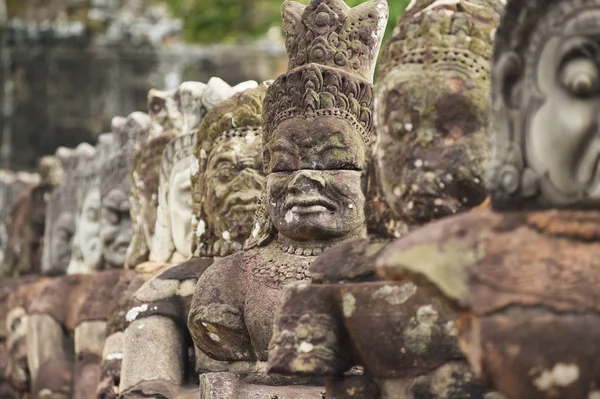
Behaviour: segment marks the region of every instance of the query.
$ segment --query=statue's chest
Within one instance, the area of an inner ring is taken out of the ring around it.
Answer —
[[[252,343],[253,349],[259,360],[266,361],[268,345],[272,335],[272,325],[281,300],[281,294],[284,285],[298,281],[311,279],[308,269],[315,257],[309,256],[300,256],[270,251],[256,258],[248,272],[251,273],[244,303],[244,317]]]

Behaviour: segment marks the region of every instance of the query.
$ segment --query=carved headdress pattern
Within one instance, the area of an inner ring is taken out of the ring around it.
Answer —
[[[486,81],[489,79],[489,61],[492,55],[492,44],[494,33],[499,21],[499,16],[504,4],[503,0],[453,0],[449,1],[439,0],[414,0],[399,19],[393,34],[384,49],[379,60],[378,71],[379,78],[383,78],[393,69],[401,65],[416,65],[421,68],[425,65],[436,65],[436,68],[443,68],[447,65],[452,68],[462,67],[471,75]]]
[[[370,0],[354,8],[348,7],[343,0],[314,0],[307,6],[288,0],[282,5],[283,26],[286,38],[286,47],[289,58],[288,72],[280,76],[269,89],[265,98],[265,142],[270,141],[272,133],[281,121],[299,115],[334,115],[347,119],[368,142],[372,130],[373,74],[388,15],[387,0]]]
[[[545,43],[551,36],[569,34],[570,30],[579,31],[591,26],[597,29],[598,13],[600,6],[600,0],[534,0],[528,1],[508,0],[502,19],[495,35],[492,74],[492,108],[494,117],[493,152],[486,181],[492,200],[492,206],[496,209],[518,209],[526,207],[565,206],[577,205],[586,194],[582,192],[578,197],[566,196],[554,189],[551,183],[547,181],[547,176],[541,176],[529,167],[526,155],[526,128],[525,115],[536,110],[543,102],[545,97],[537,86],[537,64]],[[502,84],[508,81],[514,82],[515,87],[526,85],[527,88],[513,90],[514,94],[508,103]],[[546,186],[546,192],[541,191],[542,184]]]

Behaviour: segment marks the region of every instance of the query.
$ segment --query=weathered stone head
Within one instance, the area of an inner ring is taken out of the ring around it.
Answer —
[[[39,175],[25,172],[14,173],[4,170],[0,170],[0,276],[9,276],[15,272],[13,262],[10,261],[10,250],[11,236],[20,226],[14,225],[21,220],[13,220],[15,210],[23,203],[27,202],[27,197],[33,187],[39,183],[40,179]]]
[[[175,131],[180,132],[182,127],[182,116],[179,110],[178,103],[178,92],[174,90],[166,91],[151,89],[148,93],[147,99],[148,111],[151,121],[151,128],[148,137],[153,138],[161,134],[166,131]]]
[[[43,248],[46,216],[46,204],[53,190],[63,182],[64,176],[60,160],[54,156],[42,156],[38,162],[38,169],[40,180],[28,193],[25,200],[16,205],[11,212],[11,227],[9,235],[10,244],[7,255],[10,259],[6,259],[20,276],[40,272]]]
[[[159,204],[159,181],[161,170],[161,162],[163,152],[171,140],[177,137],[177,132],[172,129],[166,129],[154,137],[140,150],[136,157],[131,182],[132,195],[130,199],[131,203],[131,212],[133,231],[132,241],[128,249],[126,267],[132,268],[141,263],[147,261],[152,245],[157,217],[157,208]]]
[[[430,0],[415,0],[399,19],[394,34],[383,50],[379,65],[375,104],[376,141],[373,152],[374,166],[379,190],[392,215],[387,227],[390,236],[401,234],[406,225],[417,225],[471,208],[485,200],[484,169],[489,156],[488,149],[491,132],[489,113],[489,64],[491,59],[493,34],[503,5],[501,0],[441,2]]]
[[[386,1],[372,0],[352,9],[340,0],[314,0],[307,6],[291,1],[284,2],[282,9],[287,51],[289,56],[289,71],[278,78],[268,90],[265,100],[264,167],[268,176],[265,195],[262,202],[260,226],[253,233],[249,246],[266,244],[276,231],[288,239],[296,241],[325,241],[339,239],[364,230],[364,198],[360,180],[366,165],[366,150],[372,131],[373,73],[387,18],[388,10]]]
[[[77,203],[76,232],[73,241],[73,253],[67,274],[89,273],[102,267],[102,257],[99,233],[100,227],[100,203],[99,172],[105,160],[109,158],[112,146],[113,133],[106,133],[99,136],[93,155],[79,162],[75,178],[77,186]]]
[[[77,203],[75,177],[78,164],[78,155],[77,150],[60,147],[55,154],[61,163],[65,181],[52,192],[47,203],[42,263],[41,268],[43,274],[52,276],[66,273],[72,253],[73,238],[75,234],[75,223]],[[85,151],[93,148],[86,144]]]
[[[595,60],[600,44],[598,40],[600,1],[553,1],[508,2],[502,22],[495,36],[492,76],[492,101],[494,124],[494,151],[490,165],[488,182],[494,208],[500,210],[539,207],[597,207],[600,200],[600,177],[598,161],[600,153],[600,141],[598,137],[598,117],[599,105],[596,99],[600,89],[600,69]]]
[[[242,249],[242,244],[250,235],[253,224],[253,220],[263,188],[264,177],[262,163],[262,144],[263,104],[267,84],[263,84],[258,87],[246,90],[220,103],[208,112],[199,129],[196,144],[196,154],[198,162],[197,181],[194,202],[200,205],[197,220],[197,254],[201,256],[224,256]]]
[[[150,261],[162,263],[180,263],[191,256],[192,237],[191,176],[191,168],[194,160],[193,151],[196,139],[196,134],[187,134],[175,138],[167,144],[162,154],[160,170],[160,181],[158,189],[158,206],[156,222],[150,256]]]
[[[131,240],[132,232],[130,213],[130,175],[133,169],[134,155],[139,149],[140,143],[146,139],[150,126],[150,120],[147,114],[135,112],[128,116],[122,130],[116,128],[113,145],[120,151],[110,159],[105,161],[100,172],[100,196],[101,200],[100,217],[100,237],[105,266],[109,268],[116,268],[123,267],[126,259],[126,253]]]

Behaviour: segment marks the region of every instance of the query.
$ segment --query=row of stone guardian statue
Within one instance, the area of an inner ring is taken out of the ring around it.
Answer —
[[[380,49],[388,16],[387,0],[369,0],[351,9],[341,0],[311,0],[308,5],[286,0],[282,4],[282,21],[289,62],[288,71],[271,81],[230,85],[215,76],[206,83],[185,82],[175,91],[150,90],[147,111],[113,118],[111,132],[99,135],[95,147],[85,143],[40,159],[37,173],[0,172],[0,399],[202,398],[207,399],[600,399],[600,293],[600,213],[600,1],[592,0],[412,0],[387,43]]]

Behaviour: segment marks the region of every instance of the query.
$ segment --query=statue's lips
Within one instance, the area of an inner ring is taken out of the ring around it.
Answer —
[[[323,197],[319,196],[303,196],[301,197],[296,197],[286,201],[285,208],[283,208],[287,211],[291,211],[297,214],[304,214],[328,212],[335,212],[336,206],[330,201]]]

